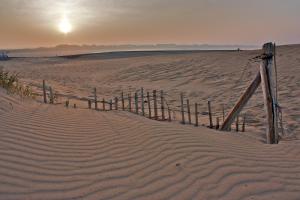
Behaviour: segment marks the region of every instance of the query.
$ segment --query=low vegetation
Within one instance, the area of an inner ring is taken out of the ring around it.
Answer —
[[[12,73],[12,74],[8,72],[3,70],[3,68],[0,68],[0,87],[1,87],[7,90],[8,93],[12,94],[16,94],[21,96],[22,97],[34,97],[34,95],[30,87],[22,85],[19,81],[18,74],[16,73]]]

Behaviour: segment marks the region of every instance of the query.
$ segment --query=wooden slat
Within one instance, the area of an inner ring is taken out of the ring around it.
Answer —
[[[242,110],[244,106],[248,103],[249,100],[255,92],[259,86],[261,82],[261,77],[259,72],[258,72],[255,78],[252,82],[248,87],[242,96],[241,96],[236,104],[229,113],[226,118],[221,128],[222,131],[228,131],[231,129],[231,125],[234,121],[234,120],[239,114]]]
[[[182,120],[182,124],[185,124],[184,108],[184,99],[183,94],[182,92],[180,96],[181,100],[181,110]]]
[[[47,102],[46,87],[46,83],[44,79],[43,81],[43,95],[45,105]]]

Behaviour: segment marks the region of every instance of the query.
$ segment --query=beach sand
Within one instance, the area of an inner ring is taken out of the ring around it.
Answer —
[[[78,109],[65,108],[61,105],[42,104],[37,101],[6,94],[4,90],[0,89],[0,199],[129,199],[245,199],[300,199],[300,145],[299,140],[300,104],[299,100],[300,94],[300,45],[278,47],[277,59],[279,92],[279,102],[282,107],[285,138],[277,145],[265,145],[265,117],[261,88],[253,97],[245,110],[249,120],[246,133],[222,132],[206,128],[180,124],[178,120],[171,123],[155,121],[123,111],[102,112],[79,107]],[[106,58],[98,55],[89,55],[73,58],[15,58],[7,62],[0,63],[6,70],[19,73],[22,81],[35,87],[40,87],[43,78],[59,93],[80,97],[90,97],[93,87],[97,88],[100,97],[111,98],[122,91],[133,92],[143,87],[147,90],[164,90],[167,94],[167,99],[175,107],[179,101],[179,95],[182,91],[191,101],[200,103],[200,112],[207,112],[207,100],[211,99],[214,113],[219,112],[223,103],[228,112],[258,71],[260,64],[251,60],[261,51],[204,51],[199,52],[144,55],[134,52],[135,56]]]

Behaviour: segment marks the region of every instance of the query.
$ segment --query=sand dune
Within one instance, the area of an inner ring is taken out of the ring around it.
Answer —
[[[300,187],[300,152],[299,143],[295,141],[271,146],[262,143],[246,135],[221,133],[202,127],[183,126],[178,124],[153,121],[125,112],[100,112],[83,109],[67,109],[59,106],[43,105],[27,100],[21,101],[16,97],[8,96],[1,90],[0,101],[1,108],[0,121],[0,199],[128,199],[299,199]]]
[[[77,109],[65,108],[61,105],[49,105],[41,104],[37,101],[6,94],[4,90],[0,89],[0,199],[115,199],[125,200],[140,199],[217,199],[275,199],[300,199],[300,163],[299,122],[300,117],[298,98],[300,94],[299,85],[299,46],[285,46],[279,48],[278,61],[280,89],[280,102],[283,107],[285,128],[288,133],[294,137],[289,140],[282,140],[279,145],[266,145],[264,135],[264,114],[262,102],[261,91],[257,92],[247,107],[247,113],[250,119],[246,133],[226,133],[212,130],[204,127],[184,126],[175,121],[171,123],[155,121],[122,111],[104,112],[89,110],[82,106]],[[1,63],[7,70],[19,72],[23,81],[35,87],[39,87],[43,78],[59,93],[81,97],[89,96],[93,87],[97,86],[100,97],[111,97],[123,91],[134,91],[143,86],[147,89],[164,89],[170,102],[178,101],[178,94],[183,91],[191,100],[201,103],[200,108],[205,111],[208,97],[213,100],[215,116],[222,103],[231,106],[257,71],[257,63],[248,60],[258,55],[259,51],[231,52],[219,52],[215,51],[176,55],[150,55],[139,57],[107,59],[90,59],[86,57],[70,59],[60,58],[28,58],[16,59]]]
[[[1,63],[7,70],[19,72],[23,81],[40,87],[42,79],[46,79],[49,84],[53,86],[54,90],[60,93],[72,96],[89,97],[94,87],[98,88],[99,96],[109,98],[120,95],[122,89],[125,93],[137,91],[141,86],[149,91],[163,89],[167,94],[167,99],[173,108],[179,107],[179,93],[183,91],[185,95],[192,103],[196,102],[200,104],[200,112],[207,112],[207,99],[212,100],[214,119],[222,110],[224,104],[227,113],[229,111],[247,86],[253,79],[259,68],[259,63],[252,59],[261,53],[255,49],[254,51],[200,51],[185,53],[175,52],[156,53],[158,52],[145,52],[116,53],[85,55],[72,59],[60,58],[32,58],[14,59],[8,62]],[[300,137],[300,114],[298,98],[300,94],[299,85],[300,81],[299,76],[300,45],[291,45],[278,47],[277,57],[279,90],[279,102],[282,107],[285,133],[286,137]],[[265,121],[261,87],[259,89],[244,110],[248,119],[248,130],[265,133]],[[124,55],[130,55],[128,58],[124,58]]]

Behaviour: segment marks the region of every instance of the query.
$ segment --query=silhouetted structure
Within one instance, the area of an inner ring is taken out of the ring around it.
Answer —
[[[1,54],[0,52],[0,61],[5,61],[9,59],[8,55],[7,54],[2,52]]]

